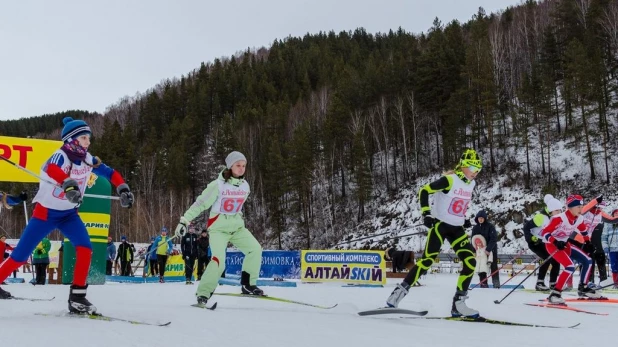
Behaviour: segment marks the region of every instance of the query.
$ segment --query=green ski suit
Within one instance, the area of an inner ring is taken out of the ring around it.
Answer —
[[[226,183],[221,172],[218,178],[210,183],[189,209],[185,212],[184,217],[189,222],[196,218],[200,213],[211,208],[208,223],[208,228],[210,235],[210,245],[212,257],[199,284],[196,295],[210,298],[217,286],[220,277],[225,268],[227,244],[231,243],[245,255],[241,271],[247,272],[250,276],[249,285],[256,285],[262,261],[262,248],[250,231],[245,227],[244,218],[242,212],[242,207],[250,192],[249,185],[244,179],[231,177]]]

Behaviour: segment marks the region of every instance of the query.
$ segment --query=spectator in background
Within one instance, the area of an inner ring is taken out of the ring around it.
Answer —
[[[172,253],[173,247],[171,240],[167,236],[167,228],[163,227],[161,231],[161,235],[156,238],[154,242],[156,249],[156,253],[158,265],[159,275],[159,282],[164,284],[164,276],[168,255]]]
[[[210,261],[211,256],[209,244],[209,238],[208,234],[207,229],[203,229],[200,236],[197,240],[197,255],[198,259],[197,280],[201,280],[202,275],[206,266],[207,266]]]
[[[151,237],[151,242],[147,249],[146,260],[148,262],[149,272],[151,276],[157,276],[159,273],[158,269],[157,256],[155,249],[156,248],[154,243],[155,239],[155,237]]]
[[[39,243],[36,247],[32,254],[33,264],[35,268],[35,273],[36,275],[34,284],[39,285],[46,285],[46,276],[47,268],[50,262],[49,256],[49,252],[51,248],[51,244],[50,240],[45,236]]]
[[[185,263],[185,270],[186,284],[193,284],[191,279],[198,253],[197,248],[197,243],[198,237],[195,233],[195,228],[192,226],[189,227],[189,232],[184,235],[181,240],[181,250]]]
[[[2,259],[6,259],[8,256],[6,251],[9,250],[13,250],[14,248],[8,244],[6,242],[7,237],[4,235],[3,234],[0,238],[0,254],[3,254],[4,258]]]
[[[386,249],[384,256],[386,261],[391,261],[392,265],[392,273],[403,272],[407,272],[408,270],[406,266],[409,264],[413,265],[414,256],[411,251],[398,251],[394,246]]]
[[[497,262],[498,258],[497,251],[497,232],[493,224],[487,221],[487,212],[481,209],[477,214],[475,220],[476,224],[472,230],[471,236],[480,235],[484,237],[486,241],[486,245],[485,252],[489,258],[491,253],[493,254],[490,269],[491,273],[493,273],[492,280],[494,288],[500,288],[500,282]],[[479,276],[482,282],[487,275],[486,273],[479,273]]]
[[[116,257],[116,247],[112,240],[112,236],[108,236],[107,251],[106,271],[106,275],[112,275],[112,272],[113,262]]]
[[[116,258],[116,263],[120,259],[121,272],[121,276],[131,276],[131,264],[134,259],[134,246],[128,243],[126,236],[122,236],[121,239],[122,242],[118,248],[118,252]]]
[[[607,223],[604,227],[601,238],[602,246],[604,252],[609,254],[610,266],[611,271],[612,275],[612,279],[614,284],[614,289],[618,289],[618,224],[611,224]],[[612,213],[612,217],[618,217],[618,209],[614,209]]]

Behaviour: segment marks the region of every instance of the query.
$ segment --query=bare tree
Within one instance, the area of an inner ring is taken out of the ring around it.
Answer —
[[[401,131],[402,141],[404,153],[403,164],[403,180],[407,180],[409,178],[408,167],[408,140],[406,130],[406,116],[405,99],[400,95],[396,97],[395,106],[395,111],[394,113],[396,121],[397,121]]]

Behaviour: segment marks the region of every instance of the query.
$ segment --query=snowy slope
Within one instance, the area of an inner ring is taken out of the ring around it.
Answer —
[[[527,244],[522,236],[523,228],[523,221],[542,206],[543,195],[542,189],[548,178],[541,176],[541,154],[538,148],[532,147],[529,152],[532,180],[530,189],[525,189],[523,177],[526,167],[526,157],[524,148],[513,146],[503,151],[498,151],[496,155],[499,174],[492,175],[486,171],[481,171],[472,201],[469,207],[467,215],[471,220],[480,209],[485,209],[501,237],[499,244],[499,252],[503,254],[515,254],[522,250],[527,250]],[[378,197],[367,209],[372,217],[358,225],[355,230],[339,241],[336,246],[345,249],[375,248],[382,249],[394,244],[400,249],[413,251],[419,254],[424,248],[425,236],[419,235],[400,237],[396,241],[393,237],[423,231],[421,214],[417,193],[422,186],[439,178],[439,173],[425,177],[422,177],[405,189],[400,189],[392,199]],[[554,196],[563,202],[568,194],[581,194],[587,201],[603,193],[608,206],[604,210],[609,213],[618,206],[618,196],[615,192],[616,169],[618,166],[618,157],[610,157],[608,163],[611,185],[604,184],[605,168],[602,154],[596,156],[595,167],[597,179],[593,181],[589,179],[590,171],[584,146],[578,141],[561,141],[552,142],[551,151],[551,164],[553,181],[557,190]],[[345,241],[382,233],[388,234],[345,244]],[[442,249],[443,253],[452,253],[447,243]],[[602,153],[600,145],[596,142],[593,146],[595,151]],[[481,153],[482,158],[488,163],[488,153]],[[536,138],[533,133],[531,142],[535,144]],[[547,149],[545,159],[547,168]]]
[[[554,329],[499,326],[489,324],[416,319],[402,319],[391,317],[360,317],[355,314],[359,310],[371,309],[383,305],[395,282],[389,282],[386,288],[350,288],[335,284],[302,284],[295,288],[263,287],[268,294],[325,305],[339,303],[337,308],[326,310],[248,298],[214,296],[219,306],[215,312],[193,308],[195,287],[177,283],[155,284],[109,284],[90,287],[88,297],[102,312],[112,316],[156,322],[173,321],[169,327],[138,326],[119,322],[109,322],[61,317],[48,317],[33,315],[37,313],[59,313],[66,309],[67,286],[33,286],[26,284],[3,286],[15,295],[37,297],[57,297],[51,302],[0,301],[0,321],[3,346],[30,346],[37,344],[53,347],[114,346],[133,347],[177,346],[235,346],[293,346],[297,347],[334,346],[376,346],[384,344],[398,346],[469,346],[490,344],[502,346],[553,346],[555,337],[571,346],[604,344],[608,342],[618,314],[618,304],[578,303],[572,305],[595,311],[609,313],[609,316],[596,316],[552,309],[529,307],[522,304],[542,299],[546,295],[516,291],[499,306],[492,302],[507,294],[508,290],[474,288],[470,293],[469,305],[477,309],[486,317],[538,324],[569,325],[580,322],[581,326],[575,329]],[[399,307],[413,309],[429,309],[429,316],[444,316],[449,314],[456,278],[455,274],[432,274],[421,280],[424,286],[413,288]],[[222,292],[237,292],[239,287],[224,286],[217,289]],[[517,277],[512,283],[521,281]]]

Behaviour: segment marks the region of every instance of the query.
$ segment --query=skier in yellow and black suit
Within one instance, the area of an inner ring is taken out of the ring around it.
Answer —
[[[466,306],[467,292],[476,267],[475,252],[464,229],[471,226],[470,221],[465,217],[475,184],[474,180],[482,167],[482,162],[474,149],[467,149],[463,154],[456,169],[445,173],[439,179],[422,187],[419,193],[421,211],[424,217],[424,223],[429,229],[423,257],[411,269],[402,283],[398,285],[387,300],[388,307],[396,307],[408,292],[409,288],[424,274],[428,271],[439,253],[444,240],[448,240],[456,254],[462,261],[463,266],[458,279],[457,287],[452,306],[452,316],[478,317],[479,312]],[[429,206],[429,194],[434,194],[434,201],[433,208]]]

